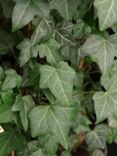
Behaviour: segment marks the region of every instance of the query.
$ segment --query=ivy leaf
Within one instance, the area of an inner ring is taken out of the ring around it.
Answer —
[[[5,30],[0,29],[0,55],[4,55],[10,51],[13,53],[13,48],[16,44],[17,42],[15,41],[17,41],[15,36],[4,31]]]
[[[48,132],[49,132],[55,136],[56,141],[62,145],[67,149],[68,147],[67,140],[67,136],[69,131],[69,127],[71,122],[72,117],[73,119],[75,107],[71,107],[55,106],[51,106],[47,105],[49,106],[40,106],[33,108],[33,109],[29,114],[30,123],[31,127],[31,132],[33,137],[35,137],[44,134],[48,134]]]
[[[108,90],[105,92],[101,91],[94,94],[94,98],[93,96],[95,109],[96,112],[97,122],[100,122],[109,117],[115,114],[116,114],[117,110],[117,95],[116,97],[117,92],[116,85],[117,87],[117,82],[115,78],[115,76],[113,79],[113,77],[109,80],[108,85],[106,89]]]
[[[41,148],[37,150],[30,155],[31,156],[45,156],[45,155]]]
[[[2,103],[0,103],[0,123],[7,123],[13,121],[14,117],[14,115],[11,109],[12,107],[13,102],[14,100],[14,96],[13,92],[9,90],[10,91],[2,92],[0,94],[2,101]]]
[[[55,137],[52,135],[48,133],[47,135],[40,137],[39,138],[40,143],[42,146],[43,148],[44,146],[44,150],[45,148],[47,152],[50,153],[50,156],[56,153],[57,152],[58,144],[56,141]]]
[[[17,133],[13,130],[11,131],[5,131],[5,132],[0,134],[0,148],[1,146],[0,150],[0,154],[1,156],[5,156],[14,150],[18,150],[19,151],[24,149],[26,145],[26,141],[25,139],[21,134]]]
[[[1,5],[3,10],[4,16],[7,18],[11,18],[12,12],[14,6],[14,2],[11,0],[6,0],[4,1],[0,0]],[[6,10],[7,10],[7,11],[6,12]]]
[[[35,15],[39,15],[41,17],[47,17],[49,14],[49,7],[47,1],[39,0],[16,0],[16,4],[13,11],[12,20],[12,30],[15,31],[21,28],[27,24],[32,20]]]
[[[105,156],[105,154],[100,150],[95,150],[92,154],[92,156]]]
[[[117,34],[113,34],[115,35],[112,35],[106,38],[106,39],[98,35],[93,35],[89,38],[87,39],[85,43],[81,49],[82,52],[86,52],[86,54],[88,54],[93,57],[98,64],[100,68],[102,71],[102,73],[106,73],[111,66],[114,62],[114,58],[117,54],[116,55],[117,41]]]
[[[39,45],[39,54],[41,58],[42,58],[46,57],[49,64],[50,63],[52,65],[56,65],[60,60],[59,53],[58,55],[58,50],[60,47],[60,45],[55,41],[57,40],[51,39],[46,42]]]
[[[57,10],[62,17],[67,20],[73,19],[72,18],[77,8],[78,4],[76,0],[71,0],[73,1],[67,0],[61,0],[63,1],[59,0],[51,0],[50,3],[50,8],[53,9]]]
[[[99,19],[99,22],[100,30],[103,30],[109,27],[110,27],[117,22],[117,16],[116,18],[117,10],[117,6],[116,8],[117,4],[117,1],[115,0],[110,0],[112,1],[108,0],[95,0],[94,2],[94,6],[96,7]]]
[[[37,57],[38,53],[38,45],[34,46],[32,46],[32,42],[28,39],[25,39],[16,47],[21,50],[19,59],[20,63],[20,65],[21,67],[29,61],[31,57]]]
[[[79,19],[78,21],[77,19],[77,22],[74,27],[73,32],[73,37],[76,39],[80,39],[85,36],[89,35],[91,33],[91,29],[83,20]]]
[[[31,40],[32,46],[33,46],[38,43],[40,43],[40,41],[42,41],[46,40],[50,37],[51,33],[51,28],[50,24],[48,20],[44,18],[44,20],[43,18],[40,22],[39,20],[39,23],[36,28],[36,29],[33,34],[32,33]]]
[[[16,71],[12,69],[8,69],[10,70],[6,70],[5,73],[6,77],[3,83],[2,87],[2,91],[3,91],[15,88],[15,87],[19,87],[21,85],[22,81],[22,77],[16,73]]]
[[[89,148],[92,150],[97,149],[105,149],[106,145],[106,137],[108,133],[108,127],[107,129],[106,125],[99,125],[95,127],[95,129],[88,133],[87,132],[86,138],[86,142],[88,146],[89,144]]]
[[[74,24],[68,21],[64,21],[57,23],[56,27],[55,32],[54,31],[55,38],[59,44],[60,42],[61,45],[65,45],[63,46],[68,45],[75,46],[75,44],[72,40],[72,36],[71,38],[72,34],[72,31],[74,27]]]
[[[12,108],[12,111],[20,111],[20,116],[22,124],[26,132],[27,130],[29,125],[28,121],[28,117],[27,117],[30,110],[33,108],[34,104],[32,97],[28,95],[27,96],[23,96],[23,97],[19,95],[16,97],[16,98],[15,102]]]
[[[72,68],[68,66],[68,64],[64,62],[61,62],[55,67],[47,65],[44,65],[40,67],[40,75],[41,73],[40,82],[40,87],[43,89],[49,88],[56,98],[60,101],[61,101],[62,104],[66,104],[69,105],[72,98],[73,81],[74,76],[75,78],[75,73],[73,69]]]

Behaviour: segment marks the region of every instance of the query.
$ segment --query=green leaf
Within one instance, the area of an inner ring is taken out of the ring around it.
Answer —
[[[14,6],[14,2],[11,0],[4,0],[6,1],[0,0],[0,4],[1,3],[4,15],[6,18],[11,18],[12,12]],[[7,11],[6,12],[6,10],[7,10]]]
[[[113,34],[115,35],[112,35],[106,38],[106,39],[98,35],[93,35],[89,38],[86,41],[81,49],[81,52],[85,52],[85,53],[90,55],[90,56],[94,57],[95,60],[98,64],[103,73],[107,72],[108,70],[114,62],[114,58],[117,54],[116,55],[117,41],[117,34]]]
[[[24,64],[25,64],[31,59],[29,58],[36,57],[37,57],[38,53],[38,45],[34,46],[32,46],[32,42],[28,39],[25,39],[16,47],[21,50],[20,53],[19,59],[21,68]]]
[[[79,3],[75,0],[70,1],[72,0],[61,0],[63,1],[59,0],[51,0],[50,3],[50,8],[52,9],[56,9],[63,18],[67,20],[72,19],[75,12],[77,8],[78,4]]]
[[[7,131],[3,133],[0,134],[0,148],[1,146],[0,150],[0,154],[1,156],[5,156],[14,150],[18,150],[19,151],[24,149],[26,145],[26,141],[24,137],[20,134],[16,133],[13,129],[12,131]]]
[[[95,150],[92,154],[92,156],[105,156],[105,154],[100,150]]]
[[[94,6],[96,7],[99,19],[99,22],[100,30],[103,30],[109,27],[110,27],[117,22],[116,13],[117,15],[117,1],[115,0],[110,0],[112,1],[108,0],[95,0],[94,2]]]
[[[48,105],[44,106],[40,106],[33,108],[33,110],[29,113],[29,117],[31,126],[31,132],[33,137],[35,137],[44,134],[48,134],[48,132],[49,132],[54,135],[55,138],[57,142],[64,146],[64,148],[68,148],[67,140],[67,136],[69,131],[69,128],[71,123],[71,119],[72,119],[74,115],[75,107],[69,107],[55,106],[51,106]]]
[[[47,57],[46,58],[48,63],[50,63],[52,65],[57,65],[58,62],[59,64],[60,58],[58,52],[59,47],[60,49],[60,45],[55,41],[57,40],[51,39],[47,41],[48,42],[42,43],[39,45],[39,54],[41,58]]]
[[[45,150],[46,148],[47,153],[50,153],[50,156],[56,153],[57,152],[58,144],[54,136],[50,134],[47,134],[47,135],[40,137],[39,136],[39,141],[41,145]]]
[[[21,28],[27,24],[32,20],[35,15],[39,15],[41,17],[47,17],[49,14],[49,7],[47,1],[39,0],[16,0],[16,4],[13,11],[12,20],[12,30],[15,31]]]
[[[108,82],[107,91],[104,92],[102,91],[95,93],[93,98],[94,100],[95,111],[96,111],[97,122],[100,122],[109,117],[117,113],[117,95],[116,97],[117,92],[116,85],[117,87],[117,82],[115,78],[114,76],[114,78],[112,77]]]
[[[38,149],[40,150],[37,150],[30,155],[31,156],[45,156],[44,151],[43,153],[42,149]]]
[[[5,31],[1,29],[0,30],[0,55],[4,55],[10,51],[10,52],[14,53],[13,48],[16,44],[17,42],[16,37],[12,34],[10,34]]]
[[[106,125],[99,125],[95,127],[95,129],[88,133],[87,132],[86,138],[86,142],[89,147],[91,150],[98,149],[105,149],[106,145],[106,137],[108,133],[108,127],[107,129]]]
[[[63,46],[68,45],[75,46],[75,44],[72,40],[72,32],[74,25],[72,22],[67,21],[64,21],[57,23],[56,28],[54,34],[54,36],[57,41],[58,42],[62,45],[65,45]]]
[[[26,132],[29,126],[28,119],[28,115],[29,111],[33,108],[34,104],[32,97],[28,95],[27,96],[23,96],[23,97],[19,95],[16,97],[16,98],[15,102],[12,108],[12,111],[20,111],[20,116],[22,124]]]
[[[48,39],[50,37],[51,33],[51,28],[50,24],[48,20],[44,18],[44,20],[43,18],[40,22],[39,20],[39,23],[36,28],[36,29],[32,35],[31,38],[32,46],[33,46],[38,43],[40,43],[40,41],[44,41]]]
[[[5,73],[6,77],[3,83],[2,87],[2,91],[3,91],[15,88],[16,87],[20,87],[20,86],[22,82],[22,77],[16,73],[16,71],[12,69],[8,69],[10,70],[6,70]]]
[[[78,21],[77,19],[77,22],[74,27],[73,32],[73,37],[76,39],[81,39],[81,38],[86,36],[90,34],[91,33],[91,29],[84,21],[79,19]]]
[[[0,94],[2,101],[2,103],[0,103],[0,123],[7,123],[13,121],[14,117],[14,115],[11,109],[12,109],[12,105],[14,100],[14,96],[12,91],[8,91],[6,92],[1,92]]]
[[[61,101],[62,104],[66,104],[69,105],[72,98],[73,81],[73,78],[75,78],[75,74],[74,70],[70,67],[69,67],[67,63],[63,62],[61,62],[55,67],[47,65],[44,65],[40,67],[40,75],[41,73],[40,82],[40,87],[43,89],[49,88],[55,97],[60,101]]]

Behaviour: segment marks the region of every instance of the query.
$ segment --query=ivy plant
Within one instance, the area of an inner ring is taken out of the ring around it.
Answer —
[[[74,152],[83,147],[88,154],[94,156],[106,156],[108,151],[108,145],[117,141],[117,0],[4,0],[0,0],[0,156],[6,156],[11,153],[17,156],[74,156]]]

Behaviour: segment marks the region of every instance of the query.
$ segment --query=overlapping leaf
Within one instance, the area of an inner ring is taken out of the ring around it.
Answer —
[[[61,62],[55,67],[47,65],[44,65],[40,67],[40,72],[41,76],[40,81],[40,87],[44,89],[49,88],[55,97],[60,101],[61,101],[62,104],[66,104],[69,105],[72,98],[73,81],[74,76],[75,78],[75,73],[73,69],[70,67],[69,67],[67,63]]]
[[[25,130],[26,132],[27,130],[29,125],[28,120],[28,115],[29,111],[33,108],[34,104],[32,97],[28,95],[23,97],[19,95],[16,97],[16,98],[15,102],[12,108],[12,111],[19,111],[20,112],[20,116],[22,124]]]
[[[32,34],[31,39],[32,46],[33,46],[38,43],[40,43],[40,41],[42,41],[46,40],[50,37],[52,29],[51,31],[51,27],[48,20],[44,18],[44,20],[43,18],[40,22],[39,20],[39,23],[36,28],[35,32]]]
[[[72,0],[61,0],[63,1],[59,0],[51,0],[50,3],[50,8],[52,9],[56,9],[62,17],[66,19],[67,20],[72,19],[73,16],[77,8],[78,4],[79,3],[75,0],[70,1]]]
[[[58,50],[60,47],[60,45],[55,41],[57,40],[51,39],[49,40],[45,43],[43,43],[39,45],[39,53],[41,58],[47,57],[46,58],[49,64],[50,63],[52,65],[56,65],[60,60],[60,59],[59,55]]]
[[[38,45],[34,46],[32,46],[32,42],[28,39],[25,39],[16,47],[21,50],[20,53],[19,62],[20,60],[20,65],[21,67],[29,61],[31,57],[37,57],[38,53]]]
[[[15,31],[21,28],[27,24],[32,20],[35,15],[39,15],[41,17],[46,16],[46,18],[49,14],[49,7],[47,1],[39,0],[16,0],[16,4],[13,11],[12,20],[12,27],[13,31]]]

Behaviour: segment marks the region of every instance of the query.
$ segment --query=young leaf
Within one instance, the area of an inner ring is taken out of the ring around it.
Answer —
[[[113,34],[115,35],[112,35],[106,38],[106,39],[98,35],[93,35],[89,38],[87,39],[85,43],[81,49],[81,51],[86,53],[87,54],[88,54],[93,57],[94,57],[95,61],[97,62],[103,73],[107,72],[108,70],[114,62],[114,58],[117,54],[116,55],[117,41],[117,34]]]
[[[15,88],[16,87],[20,87],[20,86],[22,82],[22,77],[16,73],[16,71],[12,69],[8,69],[10,70],[6,70],[5,73],[6,77],[3,83],[2,87],[2,91],[3,91]]]
[[[72,98],[73,81],[74,76],[75,78],[75,73],[73,69],[70,67],[69,67],[67,63],[61,62],[55,67],[47,65],[44,65],[40,67],[40,75],[41,73],[40,82],[40,87],[43,89],[49,88],[56,98],[60,101],[61,101],[62,104],[66,104],[69,105]]]
[[[38,53],[38,45],[34,46],[32,46],[32,44],[30,40],[29,39],[25,39],[16,47],[21,50],[19,59],[20,63],[20,65],[21,67],[29,61],[31,57],[37,57]]]
[[[95,150],[92,154],[92,156],[107,156],[100,150]]]
[[[78,4],[76,0],[71,0],[73,1],[69,0],[61,0],[63,1],[59,0],[51,0],[50,3],[50,8],[52,9],[56,9],[62,17],[66,19],[67,20],[72,19],[73,16],[77,8]]]
[[[28,115],[29,111],[33,108],[34,104],[32,97],[28,95],[23,97],[19,95],[16,97],[16,98],[15,102],[12,108],[12,111],[20,111],[20,116],[22,124],[25,130],[26,132],[27,130],[29,125],[28,120]]]
[[[55,41],[57,40],[51,39],[46,42],[39,45],[39,54],[41,58],[42,58],[46,57],[49,64],[50,63],[52,65],[57,65],[58,62],[59,64],[60,58],[58,52],[59,47],[60,49],[60,45]]]
[[[106,138],[108,131],[108,127],[107,129],[106,125],[97,125],[95,129],[88,133],[87,132],[86,138],[86,142],[88,146],[89,144],[89,148],[92,150],[99,149],[105,149],[106,145]]]
[[[45,106],[40,106],[33,108],[33,110],[29,113],[29,117],[31,126],[31,132],[33,137],[35,137],[44,134],[48,134],[48,132],[49,132],[55,136],[57,142],[64,146],[64,148],[68,148],[67,140],[67,136],[69,131],[69,127],[71,122],[72,117],[73,119],[75,107],[71,107],[55,106],[51,106],[47,105]]]
[[[32,20],[35,15],[39,15],[41,17],[45,16],[43,17],[45,17],[49,15],[49,7],[47,1],[39,0],[16,0],[16,4],[13,11],[12,20],[12,30],[15,31],[21,28],[27,24]]]
[[[5,156],[14,150],[18,150],[19,151],[24,149],[26,145],[26,141],[25,139],[21,134],[17,133],[13,130],[11,131],[7,131],[3,133],[0,134],[0,148],[1,146],[0,151],[0,156]]]
[[[110,0],[112,1],[108,0],[95,0],[94,2],[94,6],[96,7],[99,19],[99,22],[100,30],[103,30],[110,27],[117,22],[117,16],[116,18],[117,10],[117,1],[115,0]]]

